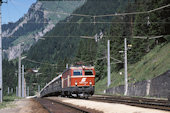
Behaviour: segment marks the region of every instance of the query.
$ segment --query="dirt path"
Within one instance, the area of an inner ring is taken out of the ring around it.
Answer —
[[[49,113],[44,109],[43,108],[43,107],[37,103],[37,102],[32,99],[21,99],[23,100],[19,100],[14,102],[15,106],[14,108],[8,108],[8,107],[4,109],[0,109],[0,113]]]

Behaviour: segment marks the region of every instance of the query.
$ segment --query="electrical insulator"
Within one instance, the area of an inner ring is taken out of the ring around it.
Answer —
[[[148,15],[148,19],[147,23],[148,27],[150,24],[150,20],[149,22],[150,18]]]

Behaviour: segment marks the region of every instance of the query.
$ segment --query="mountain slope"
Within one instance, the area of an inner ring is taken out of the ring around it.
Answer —
[[[8,54],[8,59],[10,60],[16,58],[17,55],[18,57],[18,51],[17,47],[18,43],[23,42],[24,42],[23,50],[21,51],[25,51],[29,50],[30,47],[39,40],[39,38],[43,36],[49,31],[53,28],[58,21],[62,20],[68,16],[69,15],[56,14],[57,11],[58,12],[62,12],[69,11],[69,13],[70,13],[80,6],[85,2],[83,1],[79,1],[81,2],[75,1],[63,1],[65,2],[60,1],[50,2],[45,1],[43,2],[37,2],[32,5],[28,11],[28,13],[26,14],[20,19],[15,23],[11,23],[3,25],[2,28],[3,43],[3,48],[6,49],[6,53]],[[54,8],[55,10],[56,12],[54,12]]]

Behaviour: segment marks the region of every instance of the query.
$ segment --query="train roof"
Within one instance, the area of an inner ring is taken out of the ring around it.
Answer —
[[[47,84],[45,86],[40,92],[52,83],[56,80],[60,78],[62,75],[61,73],[60,75],[59,75],[52,80]]]
[[[94,66],[71,66],[70,69],[75,69],[82,68],[89,69],[94,68]]]

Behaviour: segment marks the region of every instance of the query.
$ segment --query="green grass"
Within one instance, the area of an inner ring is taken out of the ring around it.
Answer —
[[[151,52],[150,52],[141,59],[142,60],[136,63],[137,64],[129,65],[128,63],[128,77],[129,83],[133,83],[144,80],[148,80],[160,75],[161,74],[162,74],[168,70],[170,70],[170,43],[167,44],[161,45],[156,46]],[[123,73],[121,76],[120,74],[115,72],[111,73],[111,78],[112,82],[110,86],[111,87],[122,85],[124,84],[124,69],[123,69],[119,71]],[[103,93],[103,90],[107,89],[106,84],[107,86],[107,74],[106,77],[102,80],[96,83],[96,93]]]
[[[22,42],[24,42],[25,45],[29,44],[34,42],[34,41],[33,37],[29,37],[31,36],[32,33],[33,35],[33,32],[30,33],[19,37],[14,41],[12,43],[14,46]]]
[[[3,101],[4,102],[0,103],[0,109],[8,107],[15,107],[15,105],[11,103],[16,99],[21,99],[19,97],[13,96],[5,96],[3,97]]]

